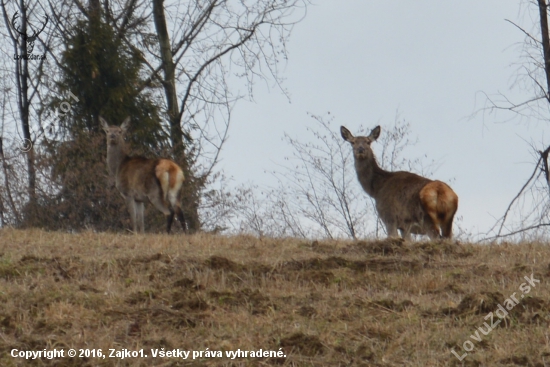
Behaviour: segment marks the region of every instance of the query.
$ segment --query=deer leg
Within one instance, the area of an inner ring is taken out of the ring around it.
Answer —
[[[137,233],[137,229],[136,214],[135,200],[131,197],[126,197],[126,201],[127,205],[130,215],[132,223],[134,233]]]
[[[183,212],[181,208],[181,189],[175,189],[168,192],[167,197],[168,201],[168,205],[171,209],[171,214],[169,218],[168,231],[170,231],[170,227],[173,219],[174,214],[176,215],[178,220],[181,224],[183,231],[187,232],[185,220]]]
[[[432,211],[429,211],[428,213],[429,219],[427,224],[426,222],[426,231],[428,236],[433,240],[441,238],[441,232],[440,227],[441,223],[436,213]]]
[[[175,212],[184,232],[187,232],[187,228],[183,212],[180,206],[176,204],[175,208]]]
[[[173,223],[174,215],[174,211],[170,209],[170,213],[167,217],[167,233],[170,233],[172,224]]]
[[[149,199],[152,204],[167,217],[167,232],[170,233],[171,227],[173,221],[174,215],[174,211],[168,207],[168,206],[165,200],[160,195],[153,195],[149,196]]]
[[[135,202],[136,214],[136,221],[139,228],[138,229],[140,233],[144,233],[144,203],[142,202]]]
[[[411,232],[410,228],[406,229],[401,229],[401,234],[404,240],[408,242],[410,242],[412,238],[411,236]]]
[[[437,220],[437,218],[434,219],[431,215],[428,221],[427,222],[429,223],[425,223],[425,227],[426,233],[429,237],[431,240],[435,240],[441,238],[440,225],[440,224]]]
[[[447,220],[443,223],[442,228],[442,237],[444,238],[448,238],[448,239],[452,238],[452,226],[453,222],[454,214],[448,218],[445,219]]]
[[[441,238],[441,234],[440,236],[439,231],[437,231],[434,229],[429,229],[427,232],[427,234],[431,240],[436,240]]]
[[[391,223],[387,222],[384,224],[386,225],[387,233],[388,237],[400,237],[398,231],[397,225],[395,223]]]

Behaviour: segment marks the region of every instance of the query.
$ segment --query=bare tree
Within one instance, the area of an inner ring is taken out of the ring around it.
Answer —
[[[187,190],[187,212],[191,229],[197,229],[200,225],[198,217],[199,192],[212,172],[223,144],[227,138],[232,106],[242,96],[233,92],[229,87],[229,79],[237,77],[245,78],[250,94],[256,78],[272,78],[276,83],[280,82],[278,63],[286,58],[285,44],[293,24],[302,18],[291,16],[295,10],[307,4],[301,0],[273,0],[235,1],[213,0],[166,5],[164,0],[153,0],[153,17],[159,44],[158,63],[165,76],[158,78],[164,90],[167,115],[174,152],[179,158],[189,179]],[[174,24],[170,35],[165,8],[171,11]]]
[[[516,27],[525,37],[521,53],[521,61],[515,85],[532,90],[532,96],[523,101],[515,101],[502,94],[495,96],[487,96],[487,105],[480,111],[489,113],[504,112],[523,118],[536,119],[547,123],[550,118],[550,38],[548,22],[548,2],[544,0],[528,2],[528,11],[533,13],[532,19],[537,19],[539,23],[529,30],[507,19],[507,21]],[[531,174],[511,201],[504,213],[487,233],[485,240],[492,240],[512,237],[517,238],[548,236],[550,232],[550,178],[549,161],[550,145],[538,142],[531,145],[534,159],[534,166]],[[538,149],[535,144],[543,144]]]
[[[36,198],[36,187],[35,152],[34,145],[35,137],[32,133],[31,121],[33,101],[39,98],[41,80],[44,75],[44,65],[47,59],[41,55],[33,54],[35,47],[42,40],[50,38],[46,32],[42,32],[48,24],[48,17],[37,3],[29,4],[21,0],[20,2],[1,3],[3,17],[6,28],[6,33],[12,44],[13,53],[9,64],[13,67],[13,74],[15,78],[15,94],[18,116],[13,116],[19,123],[22,133],[22,143],[26,155],[28,182],[28,196],[31,201]]]

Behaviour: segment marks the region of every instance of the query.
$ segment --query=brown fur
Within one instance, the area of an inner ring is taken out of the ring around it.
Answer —
[[[167,232],[170,232],[175,213],[185,231],[186,229],[183,213],[180,205],[182,184],[184,180],[183,171],[176,163],[168,159],[149,159],[142,157],[131,157],[126,154],[124,136],[129,126],[130,118],[126,119],[120,127],[110,125],[100,116],[101,125],[107,135],[107,161],[110,173],[114,176],[117,188],[125,199],[131,216],[134,232],[144,232],[144,202],[149,201],[167,217]]]
[[[402,171],[392,172],[386,171],[379,167],[370,146],[380,135],[380,126],[375,127],[368,137],[355,137],[342,125],[341,130],[342,137],[353,146],[355,166],[359,181],[364,189],[376,201],[376,208],[380,218],[385,225],[389,236],[398,236],[398,230],[404,238],[410,239],[410,234],[426,234],[433,238],[443,237],[452,238],[452,222],[458,207],[458,197],[448,185],[440,181],[434,181],[410,172]]]

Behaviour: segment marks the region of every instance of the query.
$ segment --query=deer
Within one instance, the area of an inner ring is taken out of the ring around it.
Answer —
[[[360,136],[354,137],[347,128],[341,125],[340,132],[344,140],[350,143],[353,149],[354,164],[359,182],[366,193],[374,199],[376,210],[380,219],[385,225],[388,237],[399,237],[399,230],[403,239],[410,241],[411,234],[428,235],[432,240],[438,238],[451,239],[453,219],[458,207],[458,196],[447,184],[441,181],[426,178],[411,172],[403,171],[392,172],[384,170],[378,165],[370,144],[377,140],[381,131],[380,125],[375,127],[368,136]]]
[[[180,166],[170,159],[150,159],[138,156],[128,156],[126,147],[125,136],[130,126],[130,117],[126,118],[120,126],[110,126],[103,117],[99,117],[101,127],[105,131],[107,139],[107,164],[110,176],[114,178],[116,187],[125,200],[131,217],[134,233],[144,232],[144,202],[148,201],[166,216],[167,221],[166,232],[170,233],[175,214],[186,233],[186,227],[183,212],[180,205],[182,188],[184,180],[184,174]]]

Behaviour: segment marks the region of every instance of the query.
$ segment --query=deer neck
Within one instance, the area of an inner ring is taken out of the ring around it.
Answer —
[[[111,176],[116,176],[120,166],[124,160],[127,156],[124,145],[120,144],[114,145],[108,144],[107,149],[107,163],[109,170]]]
[[[365,158],[361,159],[355,158],[355,166],[359,181],[364,189],[371,197],[376,198],[378,192],[391,173],[382,169],[377,163],[373,155],[372,157]]]

